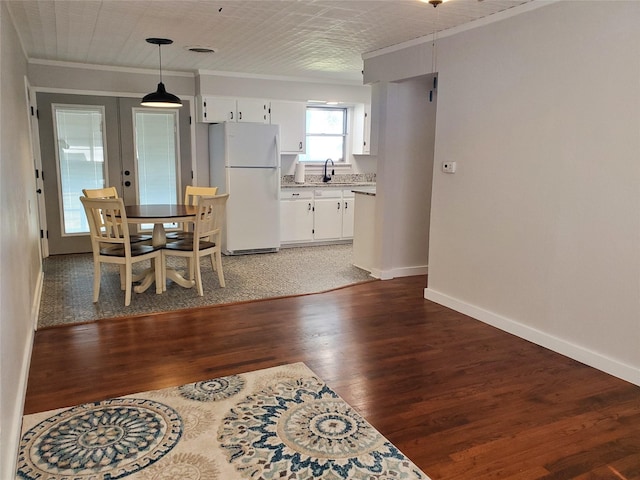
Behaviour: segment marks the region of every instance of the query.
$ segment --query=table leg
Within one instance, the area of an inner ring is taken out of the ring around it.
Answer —
[[[175,283],[185,288],[191,288],[195,285],[195,281],[193,280],[186,279],[174,269],[165,267],[166,269],[166,278],[171,280]],[[134,287],[134,291],[137,293],[142,293],[148,289],[155,281],[154,267],[146,270],[137,277],[140,278],[144,277],[144,278],[140,285]],[[155,223],[153,228],[152,241],[152,246],[162,246],[166,245],[166,232],[162,223]],[[166,291],[166,285],[162,285],[162,291]]]
[[[195,281],[193,280],[186,279],[175,270],[176,269],[168,268],[166,270],[166,275],[167,279],[170,279],[177,284],[185,288],[191,288],[195,285]]]
[[[166,245],[166,234],[163,223],[155,223],[153,228],[152,241],[152,246],[162,246]]]
[[[136,278],[144,278],[141,283],[133,288],[135,293],[142,293],[146,291],[155,281],[155,272],[154,268],[150,268],[145,270]]]
[[[136,280],[142,280],[142,282],[133,289],[135,293],[144,293],[155,281],[155,269],[160,265],[153,265],[152,268],[146,269],[140,274],[136,276]],[[155,223],[153,228],[152,241],[152,246],[164,246],[166,243],[166,235],[163,223]],[[162,292],[165,289],[161,289]]]

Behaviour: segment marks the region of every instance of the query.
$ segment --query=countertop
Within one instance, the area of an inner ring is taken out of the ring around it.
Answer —
[[[309,182],[301,184],[292,183],[282,184],[281,189],[307,188],[311,188],[315,189],[320,188],[336,188],[349,189],[355,187],[373,187],[375,191],[376,182]]]
[[[359,194],[371,196],[376,196],[376,190],[375,185],[371,187],[357,187],[352,189],[352,192]]]

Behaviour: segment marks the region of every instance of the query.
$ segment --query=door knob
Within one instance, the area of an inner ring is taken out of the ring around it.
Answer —
[[[39,194],[43,193],[42,192],[42,188],[41,190],[40,188],[35,191]]]

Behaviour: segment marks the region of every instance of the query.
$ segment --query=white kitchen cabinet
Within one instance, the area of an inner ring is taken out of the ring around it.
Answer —
[[[268,110],[268,103],[266,100],[254,98],[239,98],[215,96],[200,96],[198,103],[198,121],[208,123],[235,122],[244,122],[267,123],[269,119]]]
[[[353,112],[354,117],[352,122],[353,140],[352,148],[354,154],[370,154],[371,121],[371,109],[369,104],[358,104],[354,107]]]
[[[283,189],[281,195],[281,243],[286,244],[323,242],[333,242],[353,239],[354,226],[354,195],[351,189],[318,188],[314,190],[308,189]]]
[[[305,153],[306,147],[306,103],[302,102],[284,101],[270,101],[270,122],[271,124],[280,126],[280,149],[282,153],[298,154]]]
[[[367,103],[364,110],[363,143],[363,153],[367,154],[371,153],[370,149],[371,135],[371,106]]]
[[[237,122],[244,122],[269,123],[269,116],[268,109],[269,111],[268,101],[263,99],[247,98],[239,98],[237,101]]]
[[[342,203],[342,190],[328,190],[330,189],[321,190],[317,189],[314,193],[314,207],[315,211],[314,218],[314,240],[337,240],[342,238],[342,212],[343,208]]]
[[[342,213],[342,239],[353,238],[354,232],[354,228],[355,194],[350,190],[343,190],[342,206],[343,204]]]
[[[313,240],[314,213],[313,208],[313,191],[309,190],[287,190],[282,191],[280,206],[281,243],[288,243],[309,242]]]
[[[198,102],[199,111],[198,116],[199,121],[207,123],[221,123],[227,121],[233,121],[237,107],[236,99],[234,98],[209,96],[201,96]]]

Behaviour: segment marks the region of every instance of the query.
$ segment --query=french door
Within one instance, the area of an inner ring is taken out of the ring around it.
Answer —
[[[66,94],[38,93],[37,97],[47,222],[49,254],[79,253],[91,251],[86,218],[79,199],[83,188],[100,188],[113,185],[126,204],[151,203],[176,203],[185,187],[191,181],[191,158],[189,112],[188,101],[178,110],[151,109],[140,107],[140,99]]]

